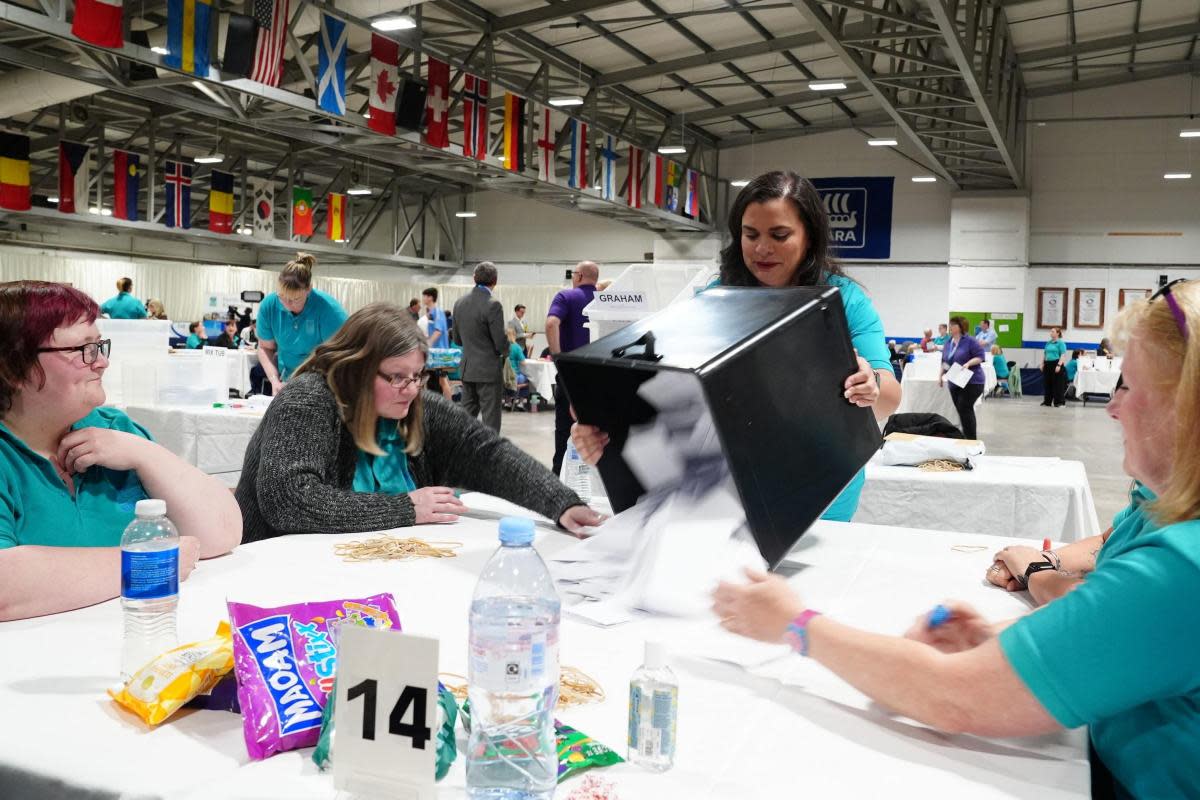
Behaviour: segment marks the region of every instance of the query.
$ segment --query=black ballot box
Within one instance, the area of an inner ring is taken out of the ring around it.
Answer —
[[[713,451],[735,487],[750,530],[764,559],[774,568],[877,450],[882,440],[872,410],[851,405],[844,397],[844,380],[858,369],[840,292],[835,286],[773,288],[716,287],[555,359],[559,376],[580,422],[596,426],[610,435],[598,469],[616,513],[632,506],[648,491],[625,457],[639,452],[642,477],[655,477],[645,469],[645,431],[657,425],[665,430],[669,441],[690,447],[686,432],[672,438],[670,429],[681,417],[663,405],[688,406],[687,392],[694,395],[691,405],[705,408],[704,424],[715,432]],[[696,456],[672,461],[687,474],[705,473],[713,461],[698,450]],[[653,379],[656,387],[668,387],[674,399],[647,401]]]

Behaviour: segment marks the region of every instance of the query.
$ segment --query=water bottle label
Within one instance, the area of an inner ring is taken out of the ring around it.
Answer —
[[[543,691],[557,665],[557,640],[543,634],[532,637],[526,641],[512,643],[502,648],[474,646],[471,652],[471,684],[487,691],[498,693],[534,694]]]
[[[152,600],[170,597],[178,594],[178,559],[179,551],[177,547],[165,550],[142,552],[121,551],[121,575],[122,597],[133,600]]]

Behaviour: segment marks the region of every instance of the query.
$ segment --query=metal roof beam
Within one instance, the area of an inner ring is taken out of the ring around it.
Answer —
[[[1138,45],[1166,41],[1173,39],[1186,39],[1200,34],[1200,24],[1195,23],[1147,30],[1141,32],[1084,41],[1071,45],[1040,49],[1017,54],[1021,65],[1056,59],[1062,59],[1111,50],[1120,50]]]
[[[565,0],[565,2],[558,2],[546,7],[508,15],[495,19],[491,25],[491,32],[502,33],[511,30],[524,29],[540,23],[556,20],[561,18],[603,9],[611,6],[624,4],[630,0]]]
[[[1031,87],[1026,92],[1026,96],[1031,99],[1128,83],[1135,82],[1188,73],[1200,73],[1200,59],[1195,60],[1181,61],[1170,65],[1148,69],[1131,68],[1130,65],[1113,65],[1115,69],[1121,69],[1121,73],[1111,76],[1104,76],[1065,83]]]
[[[736,104],[731,104],[716,108],[689,112],[672,117],[673,122],[683,118],[695,122],[701,122],[717,119],[722,119],[742,114],[785,107],[821,99],[829,93],[824,92],[805,91],[754,100]]]

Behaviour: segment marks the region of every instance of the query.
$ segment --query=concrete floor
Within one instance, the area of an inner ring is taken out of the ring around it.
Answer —
[[[1042,408],[1039,398],[999,398],[986,400],[979,422],[979,435],[985,442],[989,454],[1017,456],[1053,456],[1084,462],[1102,529],[1107,527],[1115,513],[1127,505],[1130,480],[1122,471],[1122,445],[1119,425],[1107,416],[1103,404],[1091,402],[1086,407],[1075,401],[1062,408]],[[502,433],[543,463],[550,465],[553,453],[554,413],[504,413]]]

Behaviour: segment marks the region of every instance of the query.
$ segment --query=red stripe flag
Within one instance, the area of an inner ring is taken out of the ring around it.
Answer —
[[[465,77],[464,96],[464,142],[463,146],[464,156],[482,161],[486,159],[489,147],[489,129],[488,110],[489,82],[468,73]]]
[[[627,202],[630,207],[641,208],[643,201],[642,176],[645,166],[645,150],[631,145],[629,149],[629,172],[627,180]]]
[[[77,0],[71,30],[72,34],[80,39],[96,45],[114,48],[121,48],[123,44],[122,34],[123,6],[122,0]]]
[[[287,27],[289,22],[289,0],[254,0],[252,10],[253,17],[258,26],[258,35],[255,49],[253,69],[250,76],[252,80],[274,87],[279,86],[282,73],[282,66]]]
[[[449,145],[448,118],[449,102],[449,64],[430,57],[428,61],[428,96],[426,108],[426,131],[425,138],[427,145],[446,149]]]
[[[664,160],[661,156],[656,154],[651,163],[647,196],[655,207],[662,208],[666,199],[666,191],[664,183]]]
[[[369,128],[384,135],[394,135],[396,131],[395,113],[398,84],[397,68],[399,59],[399,43],[377,34],[372,34],[370,101]]]
[[[541,135],[535,143],[538,149],[539,180],[557,184],[555,170],[555,158],[556,154],[555,139],[555,132],[550,108],[544,106],[541,124]]]

